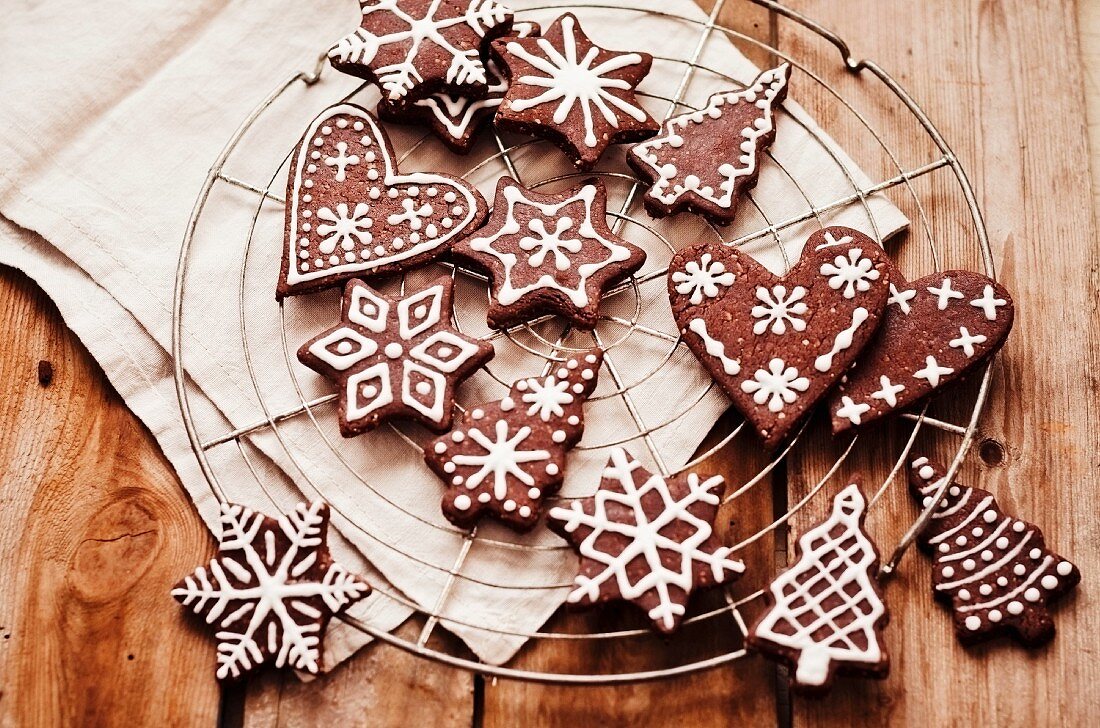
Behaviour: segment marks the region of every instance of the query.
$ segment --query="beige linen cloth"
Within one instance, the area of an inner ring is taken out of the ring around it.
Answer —
[[[135,413],[150,427],[208,526],[216,527],[217,502],[188,441],[175,391],[171,357],[174,281],[187,220],[210,167],[231,135],[261,100],[296,71],[313,69],[319,53],[358,24],[354,0],[226,0],[101,2],[48,0],[6,7],[0,45],[0,261],[24,270],[43,286]],[[316,85],[293,84],[260,116],[228,159],[223,174],[273,193],[269,199],[223,181],[215,182],[185,262],[181,349],[193,419],[204,443],[241,427],[255,431],[206,450],[211,470],[230,499],[270,513],[288,509],[299,499],[323,497],[334,507],[334,555],[378,587],[352,614],[381,630],[392,630],[415,610],[433,612],[485,662],[505,663],[563,602],[577,562],[561,540],[541,528],[522,538],[489,522],[471,543],[440,516],[440,482],[426,469],[414,444],[426,438],[417,428],[382,429],[350,441],[339,437],[333,404],[319,404],[270,428],[265,421],[329,394],[332,387],[293,359],[299,344],[336,321],[339,295],[333,291],[295,298],[278,308],[273,295],[281,255],[285,159],[311,117],[345,96],[372,107],[378,94],[327,68]],[[610,299],[595,335],[565,332],[553,321],[494,341],[498,355],[489,368],[459,390],[461,404],[501,397],[512,378],[540,373],[545,361],[525,349],[548,350],[534,335],[571,346],[601,345],[610,350],[596,396],[586,409],[586,437],[571,459],[563,495],[591,494],[611,444],[622,442],[651,469],[683,467],[728,402],[676,338],[662,275]],[[722,236],[730,241],[846,197],[872,183],[797,105],[801,76],[796,69],[775,144],[752,199]],[[644,105],[662,119],[686,66],[663,58],[688,58],[699,42],[700,24],[621,9],[576,9],[592,39],[608,47],[641,47],[659,57],[642,87]],[[467,175],[490,198],[504,160],[474,166],[496,151],[490,136],[467,159],[451,155],[420,129],[392,127],[392,138],[405,170],[438,170]],[[691,215],[653,222],[636,202],[621,232],[651,254],[641,276],[663,270],[675,249],[716,235]],[[884,197],[872,195],[867,202],[833,210],[823,220],[892,236],[908,222]],[[817,221],[809,221],[763,236],[745,246],[775,271],[796,258]],[[524,183],[534,184],[571,172],[558,150],[538,142],[516,149],[510,157]],[[720,34],[713,35],[699,61],[745,85],[759,72]],[[455,288],[460,328],[486,336],[484,284],[460,274]],[[335,665],[367,640],[366,634],[335,621],[328,636],[326,666]],[[621,148],[601,163],[615,212],[631,189]],[[709,94],[734,85],[709,71],[697,73],[683,100],[698,108]],[[524,10],[549,3],[515,0],[518,17],[550,24],[558,10]],[[660,10],[704,22],[706,16],[689,0],[669,0]],[[447,269],[437,264],[409,276],[408,287]],[[646,6],[642,0],[603,1],[601,5]]]

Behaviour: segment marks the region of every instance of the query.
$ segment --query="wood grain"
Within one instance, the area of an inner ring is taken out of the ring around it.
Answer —
[[[0,501],[3,505],[0,533],[0,627],[1,723],[8,725],[126,725],[215,722],[219,707],[211,642],[188,625],[168,592],[174,582],[211,554],[211,539],[154,442],[107,384],[98,367],[62,323],[56,309],[27,278],[7,268],[0,270],[0,378],[5,390],[0,402]]]

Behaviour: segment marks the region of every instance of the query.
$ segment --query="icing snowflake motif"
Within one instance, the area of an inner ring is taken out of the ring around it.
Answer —
[[[367,203],[357,203],[351,211],[346,203],[338,203],[334,211],[326,206],[317,210],[317,218],[325,222],[317,225],[317,232],[324,237],[319,246],[319,250],[325,254],[332,254],[338,246],[347,252],[363,245],[369,245],[372,239],[370,231],[374,221],[368,216],[370,208]]]
[[[926,380],[931,387],[937,387],[942,376],[953,373],[954,369],[941,366],[933,355],[927,355],[925,363],[925,367],[917,371],[913,374],[913,378]]]
[[[888,616],[873,575],[878,556],[874,545],[863,531],[862,524],[866,503],[857,483],[851,483],[834,498],[830,517],[799,537],[799,557],[793,566],[780,574],[769,586],[773,605],[750,630],[749,640],[756,648],[790,661],[794,666],[793,683],[804,688],[822,688],[837,667],[854,666],[884,678],[888,664],[886,654],[880,643],[882,627]]]
[[[761,335],[771,326],[771,333],[778,335],[786,334],[788,323],[795,332],[803,332],[806,327],[805,321],[799,317],[805,315],[809,309],[803,300],[807,292],[802,286],[795,286],[788,297],[786,286],[776,285],[770,289],[759,285],[756,290],[756,297],[763,303],[753,307],[751,311],[752,317],[760,319],[753,327],[754,334]]]
[[[835,290],[844,289],[843,294],[845,298],[850,299],[854,298],[857,292],[867,292],[871,287],[871,282],[877,280],[880,275],[872,260],[863,256],[863,251],[857,248],[853,248],[848,251],[847,257],[839,255],[830,263],[824,263],[819,270],[821,274],[829,277],[829,286]]]
[[[773,358],[766,369],[758,369],[752,378],[742,382],[741,389],[745,392],[753,395],[754,402],[759,405],[767,404],[769,410],[774,413],[782,410],[785,404],[792,404],[801,392],[805,392],[809,387],[809,380],[798,373],[797,369],[787,366],[782,358]]]
[[[239,505],[223,503],[220,516],[221,528],[217,555],[207,567],[200,567],[173,588],[172,597],[216,627],[218,679],[240,679],[269,662],[280,668],[286,666],[317,674],[321,657],[321,637],[330,618],[370,593],[370,586],[332,561],[325,541],[329,517],[327,505],[320,501],[301,505],[276,520]]]
[[[522,396],[522,401],[530,406],[527,411],[528,415],[540,417],[544,422],[548,421],[553,417],[560,417],[564,415],[564,406],[571,404],[574,400],[574,396],[569,392],[570,382],[567,378],[558,382],[554,376],[550,376],[544,382],[534,378],[527,380],[527,390]]]
[[[424,289],[397,299],[382,295],[360,281],[352,280],[346,287],[342,305],[342,322],[304,345],[298,352],[299,361],[340,385],[341,431],[347,437],[365,432],[390,417],[412,418],[435,430],[448,428],[452,413],[447,404],[453,387],[492,357],[492,346],[454,331],[450,317],[453,281],[444,277]]]
[[[693,473],[666,479],[646,472],[636,460],[622,448],[613,448],[599,489],[593,497],[574,500],[566,507],[556,507],[549,512],[551,527],[572,543],[582,558],[574,589],[566,598],[571,603],[596,603],[613,597],[632,601],[642,607],[659,630],[671,633],[683,618],[687,599],[695,588],[724,582],[744,571],[744,563],[730,558],[731,548],[722,545],[712,530],[724,481],[719,475],[704,479]],[[646,567],[642,573],[633,567],[643,560]]]
[[[480,58],[480,49],[486,37],[508,27],[512,17],[510,10],[495,0],[468,0],[464,2],[437,0],[361,0],[362,26],[329,49],[328,56],[333,65],[340,70],[376,80],[390,101],[403,99],[423,84],[437,78],[451,86],[484,86],[487,82],[486,70]]]
[[[682,270],[673,271],[672,278],[676,292],[682,295],[690,295],[690,301],[694,306],[702,303],[704,295],[708,298],[716,298],[720,291],[719,286],[726,287],[733,285],[735,278],[733,273],[726,271],[724,264],[713,260],[711,253],[704,253],[698,261],[688,261]]]
[[[560,363],[554,371],[543,377],[519,379],[503,399],[467,408],[460,423],[453,431],[425,444],[425,463],[446,483],[442,510],[449,521],[462,528],[474,527],[483,514],[489,514],[517,531],[526,531],[538,524],[541,500],[557,491],[563,481],[566,452],[575,446],[583,434],[583,403],[595,388],[602,355],[598,350],[589,350]]]
[[[591,328],[595,323],[602,291],[610,284],[627,277],[645,261],[644,251],[612,233],[606,222],[606,193],[601,183],[593,182],[557,195],[546,195],[530,191],[511,178],[504,177],[499,182],[493,211],[487,224],[476,234],[458,241],[453,249],[454,254],[489,273],[492,296],[489,312],[489,323],[496,328],[504,328],[526,320],[537,313],[556,312],[569,317],[578,327]]]
[[[344,182],[346,179],[347,167],[360,164],[360,159],[358,155],[347,155],[348,147],[347,142],[341,141],[336,144],[337,156],[327,156],[324,161],[326,165],[336,168],[336,173],[334,179],[337,182]]]

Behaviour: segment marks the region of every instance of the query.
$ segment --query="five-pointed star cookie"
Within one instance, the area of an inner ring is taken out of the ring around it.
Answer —
[[[360,0],[362,18],[361,27],[343,38],[328,51],[329,60],[337,70],[369,80],[381,87],[384,97],[394,101],[410,98],[422,98],[436,91],[448,90],[483,95],[489,81],[480,53],[488,41],[509,31],[513,17],[510,9],[495,0]]]
[[[343,437],[351,437],[372,429],[385,420],[397,418],[411,419],[438,433],[449,429],[453,416],[454,388],[494,356],[491,344],[460,334],[452,324],[452,279],[444,276],[423,289],[396,298],[384,295],[355,279],[347,284],[342,302],[342,322],[306,343],[298,350],[299,361],[339,385],[339,423]]]
[[[653,135],[660,127],[638,103],[634,89],[649,72],[653,58],[647,53],[610,51],[594,44],[584,32],[575,16],[566,14],[558,18],[541,38],[503,39],[493,43],[492,52],[504,66],[511,85],[497,113],[497,128],[549,139],[570,155],[580,170],[591,169],[610,144],[640,141]]]
[[[542,194],[526,189],[513,179],[504,177],[498,183],[493,213],[483,230],[454,244],[453,255],[489,275],[492,294],[488,315],[489,324],[496,328],[507,328],[544,314],[561,314],[581,328],[590,329],[596,325],[601,295],[611,285],[627,278],[644,264],[646,255],[644,251],[612,233],[606,222],[606,192],[600,181],[592,180],[559,194]]]
[[[269,663],[317,673],[321,658],[323,633],[331,617],[370,593],[369,585],[332,560],[326,540],[330,509],[322,500],[301,505],[276,520],[237,504],[223,503],[220,516],[221,528],[217,555],[207,567],[200,567],[173,588],[172,597],[216,627],[218,679],[237,680]]]

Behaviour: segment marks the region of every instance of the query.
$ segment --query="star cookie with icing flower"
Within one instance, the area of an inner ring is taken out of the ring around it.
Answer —
[[[424,288],[398,297],[385,296],[358,279],[347,283],[342,301],[341,322],[304,344],[297,353],[300,362],[337,384],[339,395],[339,426],[344,438],[362,434],[393,418],[416,421],[435,432],[447,431],[452,423],[455,387],[493,357],[492,345],[457,332],[452,323],[453,280],[444,276]]]
[[[644,264],[646,252],[614,234],[606,222],[606,189],[595,179],[558,194],[542,194],[527,189],[511,178],[502,178],[498,184],[493,211],[484,229],[457,242],[452,250],[454,257],[489,275],[492,298],[488,312],[489,325],[502,330],[546,314],[559,314],[579,328],[590,329],[596,325],[602,294],[611,286],[628,278]]]
[[[461,528],[471,528],[485,515],[490,515],[519,532],[530,530],[538,523],[542,500],[558,491],[564,478],[565,454],[577,444],[584,431],[583,404],[595,388],[603,357],[599,350],[593,349],[575,355],[555,366],[546,376],[522,379],[514,383],[505,398],[468,409],[459,425],[451,432],[425,445],[425,462],[447,485],[442,507],[445,518]]]
[[[874,342],[862,353],[858,362],[843,378],[828,403],[834,433],[839,433],[871,422],[899,411],[931,396],[989,359],[1004,343],[1012,327],[1014,316],[1012,299],[1007,290],[995,281],[979,273],[957,270],[935,273],[907,283],[898,269],[889,264],[890,295],[882,326]]]
[[[381,88],[384,98],[393,101],[422,98],[439,91],[484,95],[490,80],[481,56],[490,40],[508,33],[514,16],[509,8],[496,0],[360,0],[361,26],[336,43],[328,52],[329,62],[339,71],[367,79]]]
[[[636,87],[651,70],[653,58],[648,53],[610,51],[594,44],[585,33],[574,15],[568,13],[558,18],[541,38],[501,39],[492,43],[492,53],[504,68],[511,85],[495,117],[498,129],[549,139],[568,154],[578,169],[586,171],[592,168],[610,145],[640,141],[653,135],[659,127],[637,100]]]
[[[374,116],[355,104],[339,103],[325,110],[312,122],[292,156],[287,188],[283,254],[280,278],[276,294],[278,299],[338,285],[349,278],[403,271],[444,253],[456,238],[479,227],[487,214],[486,202],[474,188],[458,178],[427,172],[400,173],[389,140]]]
[[[776,108],[786,97],[791,66],[784,64],[764,72],[747,89],[713,94],[704,108],[675,116],[664,123],[660,134],[632,148],[628,156],[630,166],[651,185],[644,198],[646,209],[653,217],[663,217],[682,211],[698,212],[717,225],[728,225],[733,221],[739,199],[756,184],[764,154],[774,140],[776,132]]]

